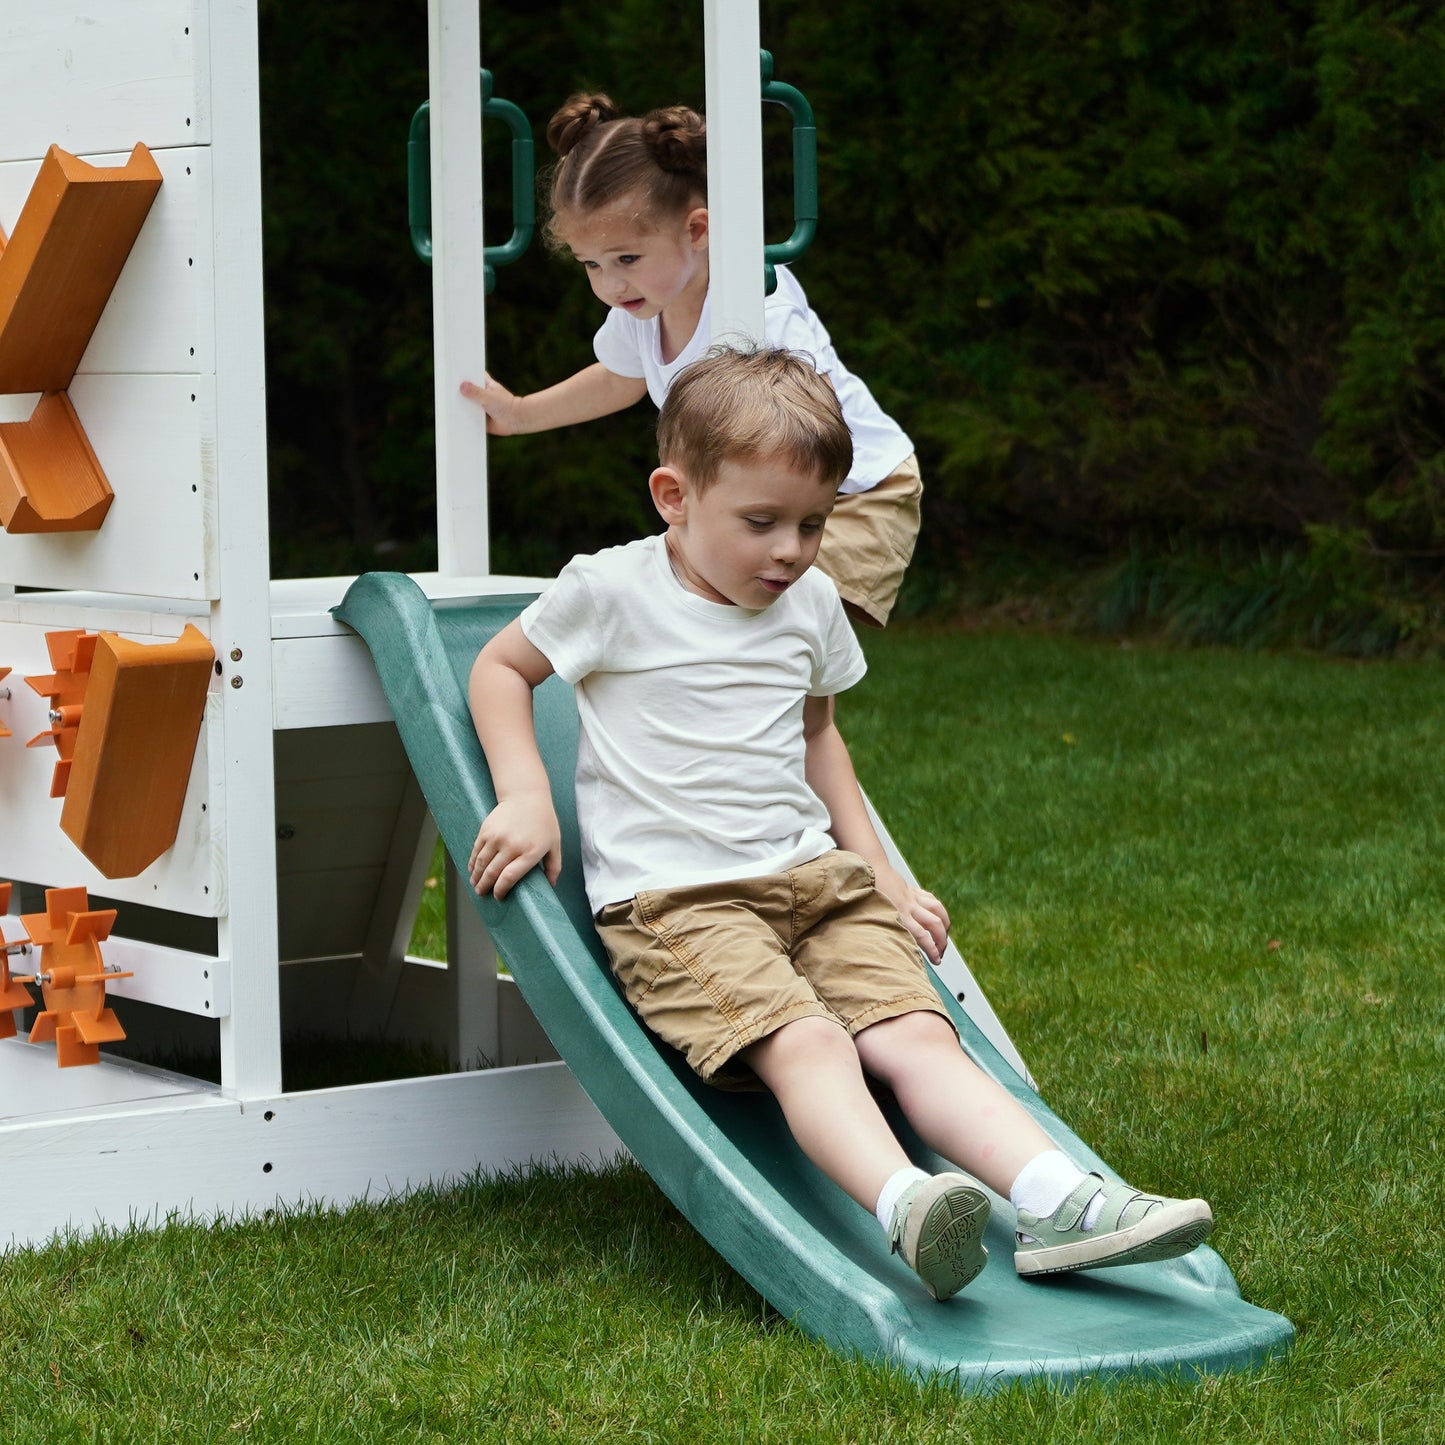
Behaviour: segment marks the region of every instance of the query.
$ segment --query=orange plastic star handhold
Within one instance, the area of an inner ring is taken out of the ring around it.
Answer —
[[[46,890],[46,913],[20,916],[31,942],[40,948],[40,963],[35,973],[21,981],[40,983],[45,1005],[30,1028],[30,1042],[56,1041],[58,1067],[68,1067],[99,1062],[99,1044],[121,1040],[126,1035],[114,1011],[105,1005],[106,980],[133,976],[128,973],[106,972],[99,944],[107,937],[116,917],[116,909],[91,910],[85,887]]]

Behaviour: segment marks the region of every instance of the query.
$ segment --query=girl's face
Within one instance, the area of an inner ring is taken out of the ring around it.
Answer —
[[[629,198],[622,198],[615,207],[602,211],[556,217],[554,228],[586,271],[595,295],[604,303],[645,321],[657,316],[680,302],[699,309],[708,284],[708,212],[703,206],[668,220],[655,220]]]

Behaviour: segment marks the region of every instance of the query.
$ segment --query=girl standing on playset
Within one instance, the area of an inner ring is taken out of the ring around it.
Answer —
[[[543,391],[519,397],[488,376],[482,386],[464,380],[460,390],[488,412],[488,431],[500,435],[536,432],[591,420],[632,405],[647,393],[660,409],[675,376],[710,348],[706,133],[704,117],[685,107],[664,107],[639,118],[623,117],[605,94],[575,94],[556,112],[547,129],[547,141],[559,157],[551,180],[549,242],[583,264],[595,295],[611,309],[593,341],[597,362]],[[881,409],[864,383],[845,368],[801,287],[786,266],[778,266],[776,291],[765,302],[765,341],[808,355],[837,392],[853,440],[854,464],[838,492],[816,565],[834,580],[851,617],[874,626],[886,625],[914,547],[919,525],[922,484],[912,444],[900,427]]]

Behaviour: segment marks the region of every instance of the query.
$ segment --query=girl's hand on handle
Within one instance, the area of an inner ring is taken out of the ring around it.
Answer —
[[[502,800],[484,820],[469,859],[471,884],[479,896],[489,892],[499,900],[504,899],[516,884],[540,862],[550,883],[555,885],[561,870],[561,831],[550,798],[522,795]]]
[[[513,435],[520,430],[520,419],[517,411],[519,398],[487,374],[482,385],[466,380],[461,381],[459,390],[464,397],[482,407],[487,414],[487,432],[496,435]]]

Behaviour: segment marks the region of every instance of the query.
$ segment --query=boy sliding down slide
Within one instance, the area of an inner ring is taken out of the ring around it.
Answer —
[[[858,682],[866,667],[832,581],[812,567],[852,446],[834,391],[807,361],[783,350],[714,351],[675,380],[658,420],[659,465],[648,483],[665,532],[572,561],[548,590],[482,649],[471,674],[470,704],[499,798],[472,848],[472,885],[501,899],[538,863],[554,883],[561,867],[560,831],[532,725],[531,691],[554,671],[575,686],[581,727],[576,782],[586,891],[613,970],[643,1022],[715,1086],[771,1089],[799,1146],[853,1201],[875,1212],[891,1244],[939,1301],[961,1291],[985,1266],[986,1184],[1017,1210],[1015,1269],[1028,1276],[1170,1258],[1197,1247],[1213,1227],[1208,1203],[1147,1195],[1074,1166],[1015,1099],[965,1055],[919,955],[938,963],[950,925],[943,904],[892,869],[869,819],[833,710],[833,694]],[[885,1084],[928,1147],[965,1170],[930,1176],[912,1165],[869,1091],[868,1077]]]

